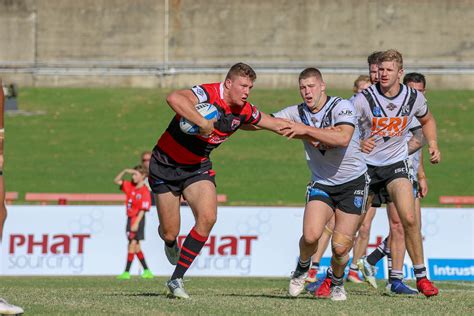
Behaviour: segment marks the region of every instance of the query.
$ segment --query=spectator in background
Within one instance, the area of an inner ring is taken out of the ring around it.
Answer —
[[[360,93],[363,89],[364,90],[370,86],[371,84],[369,76],[365,75],[360,75],[354,82],[353,90],[354,94]]]
[[[148,174],[149,172],[149,167],[152,154],[152,152],[150,151],[143,151],[141,155],[141,164],[145,169],[147,172]],[[152,193],[151,188],[149,184],[149,181],[148,176],[145,180],[145,183],[149,190],[151,195],[151,203],[152,205],[156,205],[154,194]]]
[[[135,254],[140,261],[144,270],[142,277],[146,279],[153,278],[153,274],[148,268],[142,250],[141,252],[140,241],[144,239],[145,216],[145,212],[148,212],[151,206],[151,200],[149,188],[145,184],[145,180],[148,174],[147,170],[141,164],[132,169],[124,169],[115,177],[114,181],[126,195],[127,221],[127,227],[126,229],[129,242],[127,262],[125,271],[116,278],[124,280],[130,279],[130,270]],[[132,181],[123,180],[125,174],[132,174]]]
[[[3,153],[4,133],[4,96],[3,89],[0,89],[0,244],[1,246],[4,225],[7,215],[7,210],[5,204],[5,191],[3,175],[3,169],[4,157]],[[24,312],[22,308],[8,303],[7,301],[0,297],[0,314],[20,314]],[[1,81],[0,82],[0,86],[2,86]]]

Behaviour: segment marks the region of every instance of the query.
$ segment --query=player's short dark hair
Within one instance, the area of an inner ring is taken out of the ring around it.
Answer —
[[[390,61],[396,62],[399,65],[400,69],[403,69],[403,58],[401,53],[394,49],[390,49],[381,53],[378,58],[378,62],[379,64],[383,62]]]
[[[311,67],[303,70],[300,74],[298,80],[306,79],[312,77],[316,77],[319,81],[323,81],[323,78],[321,72],[316,68]]]
[[[383,53],[380,51],[375,51],[368,56],[367,61],[369,66],[374,64],[378,64],[378,60],[379,56]]]
[[[146,176],[148,175],[148,170],[142,165],[136,165],[133,169],[137,171],[143,175]]]
[[[411,82],[418,83],[422,83],[424,88],[426,88],[426,80],[424,75],[420,73],[412,72],[413,73],[408,73],[404,76],[403,80],[403,84],[405,84],[405,85]]]
[[[229,70],[227,74],[225,79],[232,79],[236,77],[237,76],[245,77],[249,78],[252,82],[256,80],[257,76],[255,72],[252,68],[252,67],[247,64],[240,62],[241,63],[234,64]]]

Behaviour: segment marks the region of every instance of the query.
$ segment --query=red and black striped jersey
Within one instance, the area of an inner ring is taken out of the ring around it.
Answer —
[[[209,163],[209,156],[212,150],[216,148],[225,141],[243,124],[257,124],[261,118],[261,113],[256,107],[248,102],[245,103],[243,107],[230,107],[223,98],[223,83],[212,83],[195,86],[191,89],[200,102],[198,103],[211,103],[219,110],[219,118],[214,124],[214,131],[207,137],[199,135],[188,135],[181,131],[179,124],[181,116],[176,114],[165,131],[157,142],[158,154],[158,160],[166,165],[185,166],[197,166]]]
[[[135,218],[142,210],[146,212],[150,210],[151,204],[151,195],[149,190],[146,185],[141,186],[140,188],[136,188],[136,185],[129,181],[124,180],[120,188],[126,195],[126,200],[125,202],[127,210],[127,216],[131,218]]]

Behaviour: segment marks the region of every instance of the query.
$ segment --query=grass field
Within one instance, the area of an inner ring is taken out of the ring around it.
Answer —
[[[164,287],[165,279],[143,280],[136,278],[129,281],[119,281],[111,277],[0,277],[0,293],[12,302],[23,307],[28,315],[100,315],[104,314],[117,315],[133,314],[161,315],[239,315],[243,314],[264,315],[366,315],[408,314],[439,315],[474,315],[474,284],[467,282],[439,282],[440,292],[439,296],[428,299],[420,295],[411,297],[387,295],[383,290],[384,284],[380,281],[378,290],[370,289],[366,284],[356,285],[347,283],[348,300],[344,302],[333,302],[329,300],[318,300],[308,294],[301,295],[296,300],[287,296],[288,279],[254,278],[192,278],[186,283],[186,287],[192,298],[187,301],[166,298]]]
[[[120,170],[138,163],[140,153],[144,150],[151,149],[171,119],[172,113],[164,101],[167,91],[156,89],[121,89],[25,88],[20,91],[19,105],[24,114],[8,115],[6,119],[6,150],[5,177],[8,191],[19,191],[21,197],[27,192],[117,192],[112,180]],[[304,201],[304,191],[309,177],[301,141],[290,141],[269,132],[240,132],[212,153],[212,158],[217,175],[218,191],[227,194],[230,205],[302,205]],[[474,195],[473,175],[474,137],[472,122],[474,118],[474,91],[433,91],[428,93],[430,106],[438,122],[440,145],[444,161],[438,166],[426,166],[430,190],[423,205],[437,205],[438,195]],[[273,112],[285,106],[300,102],[297,89],[276,90],[253,90],[251,101],[267,112]],[[329,91],[331,95],[351,96],[349,91]]]

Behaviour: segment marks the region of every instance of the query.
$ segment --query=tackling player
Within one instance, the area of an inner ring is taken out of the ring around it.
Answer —
[[[375,145],[372,151],[365,156],[371,178],[370,190],[372,195],[379,193],[381,189],[386,189],[390,198],[394,203],[404,229],[407,249],[412,260],[417,283],[417,289],[427,297],[437,295],[439,290],[427,279],[424,261],[423,249],[420,226],[416,215],[412,185],[409,179],[408,168],[406,160],[408,156],[408,147],[406,143],[406,134],[413,118],[417,117],[422,126],[423,133],[428,142],[430,155],[430,162],[434,164],[439,163],[441,157],[437,142],[436,123],[434,118],[428,109],[424,96],[417,91],[399,83],[401,77],[403,73],[403,61],[402,56],[397,50],[389,50],[380,54],[378,68],[379,82],[355,97],[354,105],[360,116],[360,126],[374,138]],[[391,274],[392,288],[395,282],[402,282],[403,276]],[[392,252],[393,261],[399,260],[396,253]]]
[[[124,272],[116,278],[125,280],[130,278],[130,270],[135,254],[143,266],[144,271],[141,278],[149,279],[153,278],[153,274],[148,268],[139,241],[144,240],[145,220],[145,213],[148,212],[151,206],[151,196],[148,188],[145,183],[147,172],[144,166],[139,165],[132,169],[126,169],[122,171],[115,177],[114,181],[126,195],[127,221],[126,229],[129,242],[128,249],[127,264]],[[132,181],[122,180],[123,176],[128,173],[132,175]]]
[[[290,138],[296,137],[303,139],[308,165],[312,175],[312,181],[307,187],[305,208],[303,222],[303,233],[299,243],[299,259],[295,270],[292,275],[289,286],[289,295],[298,296],[304,289],[306,275],[310,267],[311,257],[317,250],[319,241],[329,220],[335,215],[335,224],[331,242],[333,256],[331,260],[332,275],[325,280],[316,293],[316,297],[337,300],[346,300],[346,293],[343,285],[345,268],[349,259],[349,255],[360,220],[361,215],[365,209],[369,180],[367,174],[367,168],[360,148],[356,114],[353,106],[349,101],[325,95],[326,85],[319,70],[314,68],[307,68],[300,73],[299,80],[300,94],[304,102],[298,105],[288,107],[272,115],[295,122],[282,134]]]
[[[158,229],[160,237],[165,241],[165,252],[170,263],[176,266],[167,286],[172,296],[180,298],[190,298],[184,288],[183,277],[206,242],[217,217],[217,201],[215,175],[209,156],[211,152],[227,139],[244,124],[254,124],[259,127],[277,132],[289,125],[285,121],[276,119],[262,113],[253,105],[247,101],[256,77],[254,70],[248,64],[238,63],[231,67],[224,82],[198,85],[191,89],[174,91],[167,98],[168,105],[177,113],[153,150],[150,166],[149,183],[155,195],[160,225]],[[179,249],[176,240],[180,230],[180,199],[182,195],[187,200],[195,218],[195,224]],[[220,111],[219,120],[207,120],[200,115],[194,107],[199,103],[211,103]],[[182,116],[200,127],[200,135],[189,135],[182,132],[179,127],[179,121]]]

